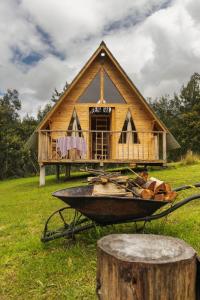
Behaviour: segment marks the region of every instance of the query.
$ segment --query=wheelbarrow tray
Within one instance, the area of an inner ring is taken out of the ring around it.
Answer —
[[[95,222],[95,223],[105,225],[127,222],[139,218],[143,218],[151,215],[160,208],[165,205],[169,203],[168,201],[146,200],[138,198],[129,197],[107,196],[92,196],[93,186],[81,186],[59,190],[53,193],[52,195],[60,199],[74,209]]]

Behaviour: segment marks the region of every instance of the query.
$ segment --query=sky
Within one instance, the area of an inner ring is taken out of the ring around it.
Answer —
[[[103,0],[99,1],[89,0],[0,0],[0,96],[4,94],[8,88],[18,90],[22,101],[22,114],[36,115],[38,108],[44,106],[50,99],[54,89],[62,90],[66,80],[69,84],[99,45],[103,39],[110,50],[138,88],[145,97],[150,97],[154,99],[162,95],[171,94],[180,90],[181,86],[186,83],[194,72],[200,73],[200,0]]]

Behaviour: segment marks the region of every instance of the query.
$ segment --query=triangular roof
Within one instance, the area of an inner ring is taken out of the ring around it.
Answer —
[[[173,148],[181,147],[180,146],[173,136],[171,134],[168,129],[164,124],[158,117],[140,92],[126,73],[115,58],[106,45],[104,41],[103,40],[97,49],[83,67],[64,92],[56,103],[46,115],[42,121],[40,123],[36,129],[36,131],[38,131],[44,126],[47,121],[52,115],[60,104],[64,101],[65,98],[73,88],[81,77],[101,52],[104,51],[118,70],[122,76],[126,81],[129,85],[131,89],[135,92],[140,100],[149,112],[154,118],[163,130],[170,134],[170,142],[171,146],[173,143]]]

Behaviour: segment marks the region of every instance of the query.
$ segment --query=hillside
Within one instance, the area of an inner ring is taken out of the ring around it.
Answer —
[[[83,233],[78,236],[75,244],[69,244],[63,239],[58,240],[45,245],[40,242],[40,237],[43,229],[44,223],[48,216],[55,210],[64,206],[61,201],[52,197],[51,193],[58,189],[83,184],[83,179],[74,178],[67,182],[56,183],[54,177],[49,176],[45,187],[38,188],[38,177],[20,179],[16,179],[0,182],[0,297],[2,300],[7,299],[95,299],[96,247],[96,242],[100,237],[109,233],[120,232],[134,233],[134,224],[112,226],[105,228],[98,228],[87,233]],[[146,232],[174,236],[182,239],[191,244],[200,254],[200,199],[181,208],[168,217],[147,225]],[[152,171],[153,176],[160,178],[171,183],[173,187],[185,184],[189,184],[200,182],[200,164],[189,166],[179,167],[158,171]],[[198,189],[192,189],[181,193],[178,200],[191,194],[198,193]]]

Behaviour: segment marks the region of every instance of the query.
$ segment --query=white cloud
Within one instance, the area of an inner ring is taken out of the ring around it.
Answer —
[[[200,46],[200,20],[198,15],[199,3],[195,0],[141,0],[108,0],[97,1],[89,0],[58,0],[7,0],[0,2],[0,37],[1,41],[0,54],[0,91],[10,88],[17,88],[21,95],[23,107],[23,113],[36,113],[38,106],[47,102],[51,95],[54,88],[61,89],[66,80],[70,82],[85,62],[98,46],[101,40],[105,40],[109,48],[125,70],[146,97],[156,97],[166,93],[172,93],[180,88],[183,83],[187,81],[193,72],[199,72]],[[23,63],[32,60],[32,64]],[[33,54],[36,55],[35,62]]]

